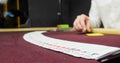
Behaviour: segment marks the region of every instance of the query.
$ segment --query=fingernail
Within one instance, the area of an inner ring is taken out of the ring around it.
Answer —
[[[83,28],[82,32],[86,32],[86,28]]]

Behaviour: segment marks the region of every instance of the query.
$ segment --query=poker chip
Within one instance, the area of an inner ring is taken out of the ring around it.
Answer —
[[[67,24],[61,24],[57,25],[57,31],[64,31],[68,29],[69,29],[69,25]]]
[[[104,34],[100,33],[86,33],[87,36],[104,36]]]
[[[69,25],[67,24],[61,24],[57,25],[57,29],[58,28],[62,29],[69,28]]]

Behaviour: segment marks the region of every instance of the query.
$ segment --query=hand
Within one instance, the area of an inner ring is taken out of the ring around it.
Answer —
[[[77,31],[84,31],[91,32],[90,27],[89,19],[88,16],[87,16],[83,14],[82,14],[78,16],[77,17],[74,22],[73,24],[73,28]]]

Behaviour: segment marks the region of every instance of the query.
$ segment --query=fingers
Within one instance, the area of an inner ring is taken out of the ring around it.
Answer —
[[[85,32],[86,30],[86,16],[81,16],[79,22],[82,28],[82,32]]]
[[[75,30],[78,31],[86,31],[90,32],[90,26],[88,16],[87,16],[83,14],[79,16],[78,15],[73,24]]]
[[[86,30],[87,32],[91,32],[91,30],[89,20],[87,20],[86,25]]]
[[[76,18],[73,24],[74,25],[74,29],[77,31],[81,31],[82,29],[82,27],[80,23],[79,22],[79,18]]]

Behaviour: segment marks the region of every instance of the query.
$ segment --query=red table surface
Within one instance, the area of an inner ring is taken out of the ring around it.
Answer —
[[[101,63],[95,60],[89,60],[81,58],[79,58],[71,56],[58,52],[50,50],[37,46],[25,41],[23,38],[23,35],[28,32],[9,32],[5,33],[0,33],[0,63]],[[120,47],[120,36],[118,35],[108,35],[96,37],[89,37],[83,34],[82,34],[75,32],[46,32],[48,33],[43,33],[47,36],[61,39],[75,41],[90,43],[101,44],[107,45],[111,46]]]

